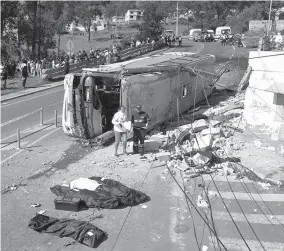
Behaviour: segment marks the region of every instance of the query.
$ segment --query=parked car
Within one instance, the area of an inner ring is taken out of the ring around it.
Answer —
[[[193,40],[196,33],[202,32],[201,31],[201,29],[191,29],[189,32],[188,39],[191,40],[192,39]]]

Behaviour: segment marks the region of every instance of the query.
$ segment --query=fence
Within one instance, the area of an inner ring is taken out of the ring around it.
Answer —
[[[120,58],[120,61],[124,61],[128,59],[131,59],[138,56],[142,55],[151,51],[159,49],[166,45],[162,42],[160,41],[154,44],[154,45],[149,43],[147,44],[142,44],[138,47],[130,48],[123,50],[118,53],[118,57]],[[106,63],[106,58],[102,56],[101,57],[96,59],[90,60],[85,60],[75,64],[71,64],[70,67],[69,72],[73,72],[83,69],[81,68],[96,67],[102,65]],[[58,67],[60,68],[52,69],[48,69],[43,71],[43,77],[46,78],[51,78],[57,76],[63,75],[65,74],[64,70],[64,67]]]
[[[44,124],[44,118],[43,114],[44,108],[40,108],[31,112],[18,117],[11,120],[5,122],[1,124],[1,127],[3,127],[11,124],[25,118],[37,113],[39,113],[39,124],[37,125],[43,126]],[[18,127],[17,130],[16,134],[10,136],[4,139],[5,140],[12,137],[16,135],[17,137],[16,144],[17,142],[17,148],[18,150],[21,149],[21,131]],[[57,120],[58,122],[57,110],[54,110],[54,118],[50,120],[53,120],[54,122],[53,124],[56,128],[58,124]],[[1,143],[5,145],[1,147],[1,149],[6,147],[14,143],[14,141],[10,142],[8,142],[6,143],[3,142]],[[46,108],[59,104],[63,103],[63,101],[61,101],[45,107]],[[27,131],[28,131],[32,128],[28,128]]]

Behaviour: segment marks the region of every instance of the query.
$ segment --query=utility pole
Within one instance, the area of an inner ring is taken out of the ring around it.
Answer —
[[[178,0],[177,2],[177,8],[176,12],[177,10],[176,15],[176,36],[178,36]]]
[[[118,19],[117,14],[117,8],[116,11],[116,20],[115,24],[116,22],[115,29],[115,39],[117,36],[117,17]]]
[[[269,21],[271,18],[271,14],[272,4],[272,0],[270,2],[270,6],[269,17]]]

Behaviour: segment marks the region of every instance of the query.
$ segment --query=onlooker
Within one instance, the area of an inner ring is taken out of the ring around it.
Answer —
[[[64,68],[65,71],[65,75],[69,73],[70,65],[69,60],[70,59],[66,58]]]
[[[25,60],[23,61],[22,72],[22,80],[23,80],[22,84],[24,88],[26,88],[25,85],[26,87],[26,82],[28,75],[27,61]]]
[[[121,106],[118,111],[114,116],[112,120],[112,124],[114,124],[115,143],[115,151],[114,156],[118,156],[117,152],[120,141],[122,141],[123,145],[123,153],[126,154],[127,154],[126,150],[127,140],[127,131],[125,127],[124,128],[124,123],[127,121],[126,110],[124,106]]]
[[[1,89],[5,90],[6,88],[7,81],[8,75],[7,65],[6,63],[2,66],[1,64],[2,69],[1,70],[1,83],[3,81],[3,85],[2,83],[0,84],[2,84]]]
[[[36,71],[36,66],[35,61],[32,60],[30,64],[31,73],[31,77],[35,77]]]
[[[144,142],[147,130],[149,127],[149,123],[150,121],[149,116],[146,112],[142,111],[142,107],[138,104],[136,108],[137,109],[132,115],[131,120],[133,127],[133,153],[135,154],[139,152],[141,157],[141,158],[145,158],[144,155]]]
[[[38,60],[36,63],[36,71],[37,77],[41,78],[42,74],[42,64],[41,60]]]

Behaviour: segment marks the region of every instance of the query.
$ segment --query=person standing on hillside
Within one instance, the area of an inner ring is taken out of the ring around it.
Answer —
[[[142,107],[140,105],[136,105],[136,110],[132,115],[131,121],[133,126],[133,153],[135,154],[140,153],[141,158],[145,158],[144,153],[144,142],[147,130],[149,127],[149,123],[150,121],[149,116],[146,112],[142,111]]]

